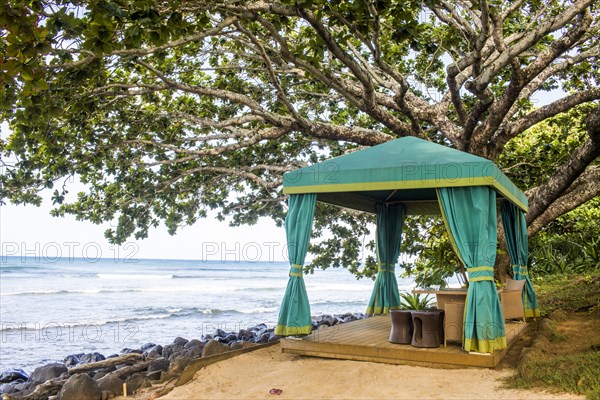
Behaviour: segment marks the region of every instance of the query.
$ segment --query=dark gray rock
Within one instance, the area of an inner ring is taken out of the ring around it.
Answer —
[[[268,343],[271,335],[271,333],[265,332],[264,331],[255,341],[255,343]]]
[[[268,329],[267,325],[263,323],[261,323],[249,329],[252,331],[259,331]]]
[[[152,386],[150,382],[146,375],[142,373],[136,373],[127,378],[126,382],[127,386],[127,394],[132,395],[141,388],[146,388]]]
[[[239,331],[237,336],[239,340],[248,341],[252,340],[253,338],[253,334],[250,330],[244,329],[243,329]]]
[[[43,366],[37,367],[34,371],[29,378],[29,382],[31,382],[35,385],[46,382],[46,381],[60,376],[68,371],[67,367],[62,363],[52,363]]]
[[[222,338],[226,337],[228,334],[228,333],[221,329],[217,329],[213,334],[214,336],[218,336]]]
[[[101,391],[108,391],[112,393],[116,396],[123,394],[123,384],[125,381],[117,376],[117,374],[110,374],[97,381],[98,386]]]
[[[173,344],[180,346],[186,346],[184,345],[188,343],[188,340],[184,338],[180,337],[176,337],[178,338],[174,339]]]
[[[183,345],[171,344],[164,346],[162,352],[162,357],[169,359],[172,355],[176,353],[180,353],[184,348]]]
[[[280,336],[276,335],[274,332],[270,332],[269,335],[268,341],[269,343],[278,341],[280,340]]]
[[[78,365],[80,362],[79,358],[75,355],[69,355],[63,360],[63,364],[67,367],[72,367]]]
[[[229,343],[237,340],[237,334],[231,333],[224,338],[225,339],[225,343]]]
[[[154,347],[146,351],[145,351],[144,355],[146,359],[151,359],[149,360],[156,359],[162,357],[163,347],[160,345],[158,345]]]
[[[167,360],[163,358],[159,358],[150,362],[148,369],[149,372],[160,371],[165,371],[169,369],[170,362]]]
[[[123,354],[130,354],[132,353],[143,354],[143,351],[139,349],[137,349],[125,348],[121,350],[122,355]]]
[[[148,379],[152,381],[158,380],[162,379],[161,378],[162,371],[153,371],[151,372],[146,372],[145,374]]]
[[[16,386],[20,384],[21,383],[12,382],[14,383],[9,383],[0,385],[0,394],[10,394],[14,393],[18,391],[15,387]]]
[[[185,355],[181,355],[172,359],[170,363],[168,372],[172,375],[176,375],[181,373],[190,363],[192,361],[190,357],[188,357]]]
[[[152,343],[145,343],[145,344],[141,346],[140,350],[143,352],[145,352],[157,346],[156,344]]]
[[[68,379],[63,386],[60,392],[60,400],[101,400],[102,394],[96,382],[86,374],[75,374]]]
[[[219,342],[219,341],[212,339],[207,342],[203,348],[202,357],[207,357],[209,356],[223,353],[229,350],[229,346]]]
[[[21,380],[26,381],[29,377],[26,372],[21,369],[11,369],[3,371],[0,375],[0,383],[9,383],[17,380]]]
[[[108,356],[107,359],[119,357],[119,354],[112,354]]]
[[[95,353],[91,353],[85,354],[79,357],[80,364],[86,364],[101,361],[106,359],[106,357],[100,353],[94,352]]]
[[[197,339],[192,339],[184,345],[184,348],[187,349],[198,346],[203,346],[204,344],[203,342]]]
[[[206,341],[213,339],[213,335],[209,334],[205,334],[207,335],[203,335],[203,339]]]
[[[195,346],[185,351],[183,354],[187,357],[192,359],[199,358],[202,356],[203,348],[205,346]]]
[[[95,372],[95,374],[93,374],[93,378],[94,380],[98,380],[111,373],[115,371],[116,369],[116,367],[110,367],[102,369],[101,369]]]

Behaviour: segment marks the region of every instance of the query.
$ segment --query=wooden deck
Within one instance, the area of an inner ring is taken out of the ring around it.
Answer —
[[[301,339],[290,338],[281,340],[282,352],[308,356],[399,364],[453,366],[487,367],[491,368],[497,365],[527,326],[525,322],[511,322],[506,324],[507,349],[490,354],[472,353],[462,350],[459,343],[449,343],[446,347],[442,346],[438,348],[417,348],[410,345],[393,344],[388,342],[391,325],[389,316],[376,316],[369,318],[329,327],[322,327],[311,334]]]

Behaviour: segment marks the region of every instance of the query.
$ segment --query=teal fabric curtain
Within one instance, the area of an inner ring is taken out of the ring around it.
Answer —
[[[494,265],[496,256],[497,232],[496,191],[486,186],[443,188],[437,189],[438,199],[446,227],[455,250],[467,269],[469,282],[465,311],[463,335],[463,346],[466,351],[489,353],[506,348],[506,337],[501,308],[494,280]]]
[[[316,202],[316,194],[298,194],[289,196],[288,205],[288,211],[285,222],[289,261],[291,266],[288,283],[279,313],[278,322],[275,332],[279,336],[304,335],[312,332],[312,323],[310,309],[302,271],[310,239]]]
[[[395,267],[399,254],[405,214],[405,206],[400,204],[399,205],[377,204],[377,218],[376,241],[378,264],[378,271],[373,292],[366,313],[369,314],[388,314],[390,310],[398,309],[400,304],[400,300],[395,272]]]
[[[512,265],[514,279],[526,281],[523,292],[525,315],[527,317],[536,317],[540,315],[538,300],[530,278],[528,272],[528,236],[524,213],[512,203],[506,201],[501,204],[501,214],[508,250]]]

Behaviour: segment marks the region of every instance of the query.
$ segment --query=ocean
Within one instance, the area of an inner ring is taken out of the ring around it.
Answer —
[[[288,262],[237,262],[177,260],[47,259],[40,257],[0,257],[0,371],[12,368],[22,368],[29,373],[37,366],[64,359],[69,354],[99,352],[107,356],[128,348],[138,348],[144,343],[169,344],[178,336],[190,339],[211,333],[218,328],[228,331],[235,331],[261,323],[273,327],[276,323],[279,306],[286,288],[289,266]],[[367,279],[358,280],[345,269],[327,269],[304,277],[313,315],[365,312],[374,282]],[[408,291],[415,286],[413,281],[399,279],[399,289]]]

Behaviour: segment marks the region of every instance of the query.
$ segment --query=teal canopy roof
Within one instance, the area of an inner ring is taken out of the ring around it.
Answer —
[[[409,213],[414,214],[438,213],[439,209],[435,189],[443,187],[482,186],[489,186],[495,189],[499,198],[507,199],[526,212],[528,205],[526,197],[493,162],[484,158],[413,137],[406,137],[334,158],[284,174],[283,187],[284,194],[316,193],[319,201],[374,213],[377,203],[402,203],[406,205]]]

